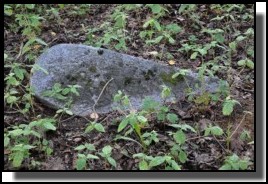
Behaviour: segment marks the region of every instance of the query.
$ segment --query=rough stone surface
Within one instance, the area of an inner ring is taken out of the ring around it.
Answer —
[[[75,96],[71,108],[72,112],[77,115],[83,116],[87,116],[91,114],[93,110],[92,108],[106,83],[112,78],[114,79],[108,84],[95,107],[97,113],[106,113],[112,110],[114,104],[113,97],[119,89],[129,96],[133,107],[139,109],[144,98],[148,96],[157,101],[162,102],[160,95],[162,90],[161,85],[166,85],[172,88],[172,95],[167,101],[175,98],[178,99],[184,95],[187,87],[184,78],[171,79],[171,77],[179,68],[172,66],[168,66],[160,64],[155,61],[147,60],[120,53],[105,49],[82,45],[72,44],[60,44],[50,48],[40,56],[36,63],[48,72],[47,74],[41,70],[35,71],[31,78],[31,85],[35,92],[35,96],[48,106],[57,109],[62,108],[66,102],[55,99],[51,97],[44,97],[42,93],[46,90],[50,90],[55,83],[60,83],[64,86],[77,84],[81,86],[79,89],[80,96]],[[211,78],[205,77],[205,89],[210,92],[215,92],[218,87],[219,78]],[[189,72],[186,77],[189,86],[193,87],[199,82],[197,73]],[[200,92],[200,89],[195,89],[196,93]]]

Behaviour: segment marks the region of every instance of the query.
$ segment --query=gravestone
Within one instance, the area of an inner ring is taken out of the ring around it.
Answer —
[[[106,113],[111,111],[116,104],[113,101],[113,96],[120,90],[129,96],[133,108],[138,109],[142,106],[142,101],[145,97],[149,97],[156,101],[162,103],[161,94],[162,89],[161,85],[165,85],[170,87],[172,91],[171,96],[165,101],[177,100],[185,95],[185,91],[189,86],[195,90],[194,93],[200,93],[200,88],[195,89],[197,83],[201,84],[197,73],[192,72],[186,73],[185,80],[182,76],[175,79],[170,78],[173,74],[180,70],[180,68],[164,65],[151,60],[143,59],[101,48],[95,48],[90,46],[73,44],[60,44],[50,48],[43,53],[35,63],[43,69],[35,71],[31,77],[30,83],[34,90],[36,97],[47,106],[56,109],[63,108],[66,104],[66,100],[59,100],[52,97],[44,96],[44,91],[51,90],[55,83],[61,84],[63,88],[68,85],[80,85],[82,88],[78,88],[79,96],[73,96],[73,101],[69,109],[75,114],[81,116],[89,116],[93,111],[93,105],[96,104],[95,109],[97,113]],[[219,78],[205,77],[203,82],[205,91],[214,92],[218,89]],[[97,103],[96,102],[102,91],[103,92]]]

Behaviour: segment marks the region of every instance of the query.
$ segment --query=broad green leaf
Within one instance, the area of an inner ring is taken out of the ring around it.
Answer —
[[[143,161],[139,162],[139,169],[142,170],[149,170],[149,168],[148,164],[145,160],[141,160]]]
[[[50,122],[47,121],[43,123],[43,126],[48,130],[56,130],[56,127]]]
[[[240,35],[240,37],[239,35],[236,39],[237,42],[239,42],[245,39],[246,37]]]
[[[26,8],[30,9],[34,9],[35,5],[36,4],[25,4]]]
[[[94,126],[95,129],[99,132],[105,132],[105,130],[102,124],[98,123],[97,122]]]
[[[7,102],[8,104],[12,104],[16,102],[18,99],[16,96],[8,96],[7,98]]]
[[[236,103],[240,104],[239,103],[239,102],[235,100],[225,100],[225,101],[223,105],[223,110],[222,108],[223,115],[229,115],[233,112],[233,108]]]
[[[116,167],[116,162],[112,157],[108,157],[107,159],[110,164],[115,167]]]
[[[14,72],[17,78],[20,78],[18,79],[23,80],[24,78],[24,72],[26,71],[18,67],[15,67],[14,70]]]
[[[179,119],[177,115],[173,113],[168,113],[166,117],[168,121],[174,124],[178,122]]]
[[[198,51],[203,57],[206,53],[207,55],[207,49],[203,48],[202,49],[199,48],[195,50]]]
[[[175,41],[171,36],[169,37],[168,38],[169,43],[174,44],[175,42]]]
[[[180,143],[180,145],[185,143],[186,137],[183,131],[181,130],[177,131],[174,135],[174,139],[179,145]]]
[[[252,60],[248,59],[246,61],[246,66],[250,68],[250,69],[254,69],[254,64]]]
[[[11,76],[12,77],[8,77],[7,84],[10,85],[17,86],[21,83],[18,81],[17,80],[15,77]]]
[[[148,5],[151,9],[154,14],[157,14],[161,12],[162,8],[163,7],[159,4],[148,4]]]
[[[171,161],[171,165],[174,170],[181,170],[181,166],[176,163],[176,161],[172,160]]]
[[[191,54],[190,59],[196,59],[196,58],[198,54],[198,52],[195,52]]]
[[[184,151],[180,151],[179,154],[179,159],[181,163],[185,163],[187,160],[187,156],[185,152]]]
[[[35,41],[43,45],[47,46],[47,43],[46,43],[41,39],[40,38],[36,38]]]
[[[211,133],[214,135],[215,135],[219,136],[223,134],[223,130],[219,127],[218,126],[214,126],[209,129],[211,129]]]
[[[239,162],[239,166],[241,169],[242,170],[246,170],[248,168],[249,162],[246,160],[240,160]]]
[[[150,168],[160,165],[165,162],[165,157],[159,156],[154,157],[150,162],[149,165]]]
[[[142,105],[143,110],[150,111],[155,110],[159,105],[159,103],[155,101],[150,97],[147,97],[143,100]]]
[[[160,30],[162,29],[158,21],[154,20],[153,22],[155,27],[158,31],[162,31]],[[160,42],[160,41],[159,40],[159,42]]]
[[[146,118],[143,116],[137,116],[138,121],[141,123],[146,123],[147,122],[147,118]]]
[[[106,155],[110,155],[112,150],[112,148],[109,144],[108,146],[106,146],[102,148],[102,152]]]
[[[161,94],[161,98],[164,98],[162,99],[169,97],[171,94],[171,89],[168,87],[164,85],[165,86],[161,86],[163,87]]]
[[[86,164],[86,158],[78,158],[76,162],[76,168],[77,170],[81,170],[85,168]]]
[[[10,142],[10,138],[6,136],[4,138],[4,147],[7,147],[8,146]]]
[[[146,155],[143,153],[136,153],[138,154],[133,154],[132,157],[134,158],[138,157],[136,158],[145,158]]]
[[[85,133],[87,133],[91,132],[94,128],[94,124],[89,124],[85,130]]]
[[[218,169],[220,170],[231,170],[231,168],[232,170],[231,165],[227,164],[225,164]]]
[[[9,134],[13,137],[19,136],[23,134],[24,131],[21,129],[14,129],[16,130],[9,131]]]
[[[230,42],[229,44],[229,48],[230,47],[232,51],[236,51],[236,45],[237,47],[236,42]]]
[[[90,159],[99,159],[99,157],[91,154],[87,154],[87,157],[85,158]]]
[[[13,162],[12,163],[13,167],[16,167],[14,168],[19,167],[20,167],[22,162],[24,158],[24,155],[22,151],[18,151],[12,154],[13,158]]]
[[[73,150],[82,150],[86,148],[84,145],[80,145],[78,146]]]
[[[73,112],[69,110],[64,111],[67,113],[65,114],[72,115],[73,115]]]
[[[239,161],[239,157],[235,154],[234,154],[228,157],[228,159],[229,161],[235,163]]]
[[[85,146],[87,149],[87,150],[94,151],[95,150],[95,146],[92,144],[90,144],[86,143]]]
[[[166,26],[166,30],[167,29],[173,33],[175,34],[179,33],[182,29],[181,27],[176,24],[172,23],[174,24],[169,24]]]
[[[66,95],[70,92],[70,88],[66,88],[62,90],[62,94],[65,95]]]
[[[238,66],[245,66],[246,64],[246,60],[240,60],[237,62]]]
[[[123,130],[128,124],[129,122],[128,118],[126,118],[122,120],[118,127],[117,133],[118,132],[119,132]]]

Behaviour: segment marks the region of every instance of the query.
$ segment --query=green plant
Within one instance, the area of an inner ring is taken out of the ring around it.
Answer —
[[[222,108],[223,115],[227,116],[231,115],[232,111],[233,113],[233,109],[235,105],[236,104],[242,105],[238,102],[239,101],[230,98],[230,96],[226,97],[226,98],[223,104],[223,110]]]
[[[219,168],[219,170],[245,170],[249,168],[247,167],[253,163],[248,160],[251,160],[247,157],[243,158],[245,159],[241,159],[235,154],[232,155],[227,157],[224,162],[224,165]]]
[[[4,145],[6,149],[10,150],[9,160],[12,160],[12,165],[17,168],[20,167],[24,159],[29,158],[30,154],[30,150],[34,149],[38,151],[43,151],[48,157],[53,151],[51,147],[50,149],[49,143],[44,137],[45,132],[49,130],[56,130],[56,127],[52,124],[56,124],[54,119],[50,119],[46,118],[48,119],[42,119],[35,121],[32,122],[27,125],[25,124],[21,124],[18,126],[14,126],[4,134]]]
[[[141,142],[144,149],[146,149],[146,144],[145,146],[144,140],[141,133],[141,129],[146,125],[147,125],[147,118],[134,112],[131,112],[130,114],[123,118],[123,119],[118,126],[118,130],[116,131],[121,132],[127,125],[131,125],[131,130],[134,130],[137,135],[139,138]]]
[[[218,126],[212,126],[210,123],[209,128],[208,126],[205,130],[204,136],[212,135],[219,136],[223,135],[223,130]]]
[[[243,130],[243,132],[241,133],[239,138],[243,141],[247,141],[251,140],[250,132],[247,130]]]
[[[237,62],[238,66],[242,66],[245,67],[245,66],[251,69],[254,69],[254,62],[251,60],[247,58],[247,59],[240,60]]]
[[[111,157],[112,151],[112,147],[108,145],[109,146],[106,146],[102,148],[102,152],[100,153],[99,154],[99,155],[109,162],[113,167],[116,167],[116,161]]]
[[[12,160],[12,166],[16,168],[21,166],[24,159],[29,158],[30,154],[29,150],[35,148],[35,146],[28,145],[24,144],[19,144],[15,145],[15,146],[11,148],[11,154],[9,156],[9,160]]]
[[[51,90],[47,90],[43,92],[43,96],[53,97],[54,98],[60,100],[65,100],[69,97],[66,96],[70,94],[76,94],[74,95],[79,96],[79,94],[77,90],[77,89],[81,87],[82,86],[76,85],[66,85],[69,87],[62,88],[62,85],[59,83],[55,83]]]
[[[175,43],[175,39],[173,37],[181,31],[182,29],[180,26],[174,23],[166,25],[167,26],[161,26],[159,22],[155,18],[151,18],[143,24],[143,28],[150,28],[149,30],[141,31],[140,34],[139,34],[142,39],[145,38],[146,40],[146,44],[157,44],[164,40],[165,42],[168,41],[168,43],[173,44]],[[154,38],[153,39],[153,34],[156,37]]]
[[[81,152],[83,149],[83,155],[82,153],[78,153],[78,157],[76,161],[76,169],[78,170],[82,170],[86,168],[87,161],[91,159],[99,159],[99,157],[90,153],[91,151],[95,151],[96,150],[94,145],[92,144],[85,143],[87,144],[77,146],[74,150]]]
[[[157,157],[149,156],[145,155],[147,154],[142,153],[138,153],[133,155],[133,158],[139,158],[140,160],[139,165],[139,169],[142,170],[149,170],[153,168],[154,167],[159,166],[165,163],[165,170],[171,170],[169,169],[176,170],[180,170],[181,168],[181,166],[177,164],[175,160],[170,156],[164,155],[166,156],[155,156]]]
[[[90,122],[86,129],[85,128],[85,133],[88,133],[94,130],[98,131],[99,132],[105,132],[105,130],[102,124],[100,123],[94,122]]]
[[[149,7],[156,18],[157,18],[161,17],[165,15],[166,14],[164,13],[169,11],[163,6],[159,4],[146,4],[146,7]]]
[[[142,136],[144,139],[144,143],[147,147],[148,146],[153,142],[157,143],[158,141],[159,143],[159,140],[157,136],[158,136],[157,132],[153,130],[154,131],[148,132],[144,132],[146,133],[142,134]]]

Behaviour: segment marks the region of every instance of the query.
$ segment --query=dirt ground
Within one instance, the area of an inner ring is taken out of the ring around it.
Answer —
[[[242,104],[236,105],[231,116],[223,116],[221,103],[212,103],[210,107],[211,111],[200,111],[197,105],[185,99],[181,99],[175,104],[170,104],[170,111],[178,115],[180,119],[193,127],[197,127],[201,133],[210,121],[219,126],[226,131],[231,123],[231,131],[236,130],[231,140],[229,150],[226,144],[226,140],[214,137],[207,137],[187,132],[187,138],[185,146],[188,160],[182,164],[182,170],[216,170],[221,167],[225,158],[230,152],[235,153],[241,157],[248,156],[254,163],[254,145],[250,145],[238,138],[244,129],[249,130],[251,137],[254,137],[254,70],[246,68],[242,71],[236,62],[245,56],[244,44],[253,44],[253,39],[251,43],[243,43],[237,48],[237,52],[232,57],[232,63],[228,74],[223,71],[218,71],[215,75],[224,80],[230,76],[232,83],[231,96]],[[74,170],[78,152],[73,149],[79,145],[90,142],[99,150],[106,145],[112,145],[113,149],[112,156],[116,161],[117,167],[112,169],[123,170],[138,170],[139,159],[132,158],[133,154],[142,152],[142,148],[136,142],[121,140],[113,141],[117,133],[117,124],[120,116],[119,112],[114,111],[107,114],[101,114],[99,120],[105,129],[106,133],[99,133],[95,131],[85,134],[85,129],[88,122],[83,117],[71,117],[65,114],[59,120],[57,131],[48,132],[45,136],[53,150],[52,156],[47,156],[42,152],[33,152],[29,158],[24,161],[20,170],[29,170],[29,164],[32,159],[39,161],[41,165],[34,169],[43,170]],[[91,5],[90,10],[82,15],[69,14],[71,7],[60,10],[60,20],[53,17],[47,17],[42,21],[40,38],[47,43],[49,47],[61,43],[80,43],[84,44],[87,40],[88,33],[84,31],[83,25],[88,29],[98,28],[107,20],[118,5]],[[127,33],[132,39],[126,42],[127,50],[119,50],[118,52],[155,60],[167,66],[170,59],[165,55],[161,59],[152,57],[148,52],[155,51],[162,51],[171,53],[176,62],[174,66],[190,69],[196,71],[202,61],[198,57],[194,60],[190,60],[188,56],[177,51],[181,44],[155,44],[148,47],[140,37],[139,32],[145,20],[151,16],[150,9],[128,11],[128,15],[126,27]],[[200,34],[197,29],[193,29],[194,21],[185,15],[179,15],[177,11],[181,5],[166,5],[168,13],[159,19],[162,24],[177,23],[183,26],[184,31],[176,36],[176,40],[187,40],[189,35],[196,35],[200,43],[207,42],[210,38],[204,34]],[[42,118],[53,117],[56,111],[45,106],[36,99],[34,99],[35,112],[24,115],[15,110],[7,105],[4,108],[4,127],[6,131],[10,126],[33,121],[39,114]],[[148,153],[155,156],[165,154],[170,147],[171,139],[167,132],[176,130],[164,124],[159,124],[156,119],[151,119],[149,130],[156,130],[160,142],[150,145]],[[28,40],[20,34],[20,29],[16,33],[10,29],[14,22],[14,18],[5,16],[4,50],[16,58],[22,44]],[[202,26],[216,28],[223,28],[226,24],[209,20],[221,14],[215,10],[211,10],[208,5],[199,5],[197,13]],[[240,22],[232,21],[230,28],[244,32],[250,27],[254,28],[254,20]],[[111,169],[108,163],[101,160],[89,160],[89,169],[96,170]],[[231,11],[230,14],[243,14],[255,8],[251,5],[245,5],[243,12]],[[14,169],[8,160],[8,151],[5,149],[5,170]],[[23,56],[17,60],[27,65],[34,64]],[[103,35],[103,31],[96,31],[93,36],[99,38]],[[225,33],[225,40],[231,39],[231,33]],[[104,48],[114,49],[112,43],[108,46],[103,44]],[[43,51],[37,48],[35,52],[37,56]],[[204,61],[210,60],[213,56],[208,54]],[[221,55],[222,51],[215,49],[216,55]],[[5,76],[9,74],[9,69],[5,67]],[[245,116],[244,110],[253,113]],[[28,84],[30,80],[24,79],[24,85]],[[130,137],[137,139],[134,133]],[[254,169],[254,165],[250,165],[249,169]],[[31,67],[25,69],[30,72]],[[156,169],[163,169],[162,166]]]

